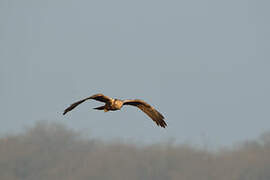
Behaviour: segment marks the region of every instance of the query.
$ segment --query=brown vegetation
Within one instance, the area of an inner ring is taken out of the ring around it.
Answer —
[[[85,180],[102,180],[106,179],[113,180],[142,180],[146,179],[159,180],[247,180],[270,180],[270,134],[263,135],[259,140],[245,143],[233,149],[216,152],[211,152],[186,145],[177,145],[163,144],[144,146],[137,146],[133,144],[116,143],[104,143],[98,140],[83,138],[77,133],[59,124],[38,122],[33,128],[28,128],[25,132],[17,135],[10,135],[0,138],[0,180],[46,180],[51,179],[64,180],[72,180],[76,179]]]

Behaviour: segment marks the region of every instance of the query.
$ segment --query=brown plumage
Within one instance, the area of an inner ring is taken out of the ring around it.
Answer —
[[[114,99],[107,96],[105,96],[102,94],[96,94],[92,96],[91,96],[76,102],[72,104],[64,111],[63,115],[70,111],[80,104],[87,100],[92,99],[102,102],[106,103],[104,104],[106,105],[102,106],[94,108],[94,109],[99,110],[104,110],[105,112],[110,111],[120,110],[121,109],[123,105],[129,105],[138,107],[140,109],[150,117],[157,125],[163,127],[164,129],[167,125],[162,114],[159,112],[153,107],[147,103],[142,100],[137,99],[131,100],[124,100]]]

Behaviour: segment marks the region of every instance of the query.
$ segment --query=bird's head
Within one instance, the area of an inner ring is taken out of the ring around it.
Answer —
[[[114,106],[118,108],[119,110],[123,105],[123,101],[119,99],[115,99],[114,104]]]

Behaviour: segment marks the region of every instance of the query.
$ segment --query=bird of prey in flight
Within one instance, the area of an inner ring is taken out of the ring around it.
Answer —
[[[131,100],[126,100],[114,99],[109,97],[102,94],[96,94],[76,102],[72,104],[66,109],[64,111],[63,115],[70,111],[80,104],[87,100],[92,99],[96,100],[97,101],[104,102],[105,104],[106,105],[94,108],[92,109],[100,110],[104,110],[104,112],[110,111],[114,111],[119,110],[121,109],[123,105],[129,105],[138,107],[141,110],[149,116],[157,125],[163,127],[164,129],[167,125],[162,114],[158,112],[155,108],[150,105],[142,100],[137,99]]]

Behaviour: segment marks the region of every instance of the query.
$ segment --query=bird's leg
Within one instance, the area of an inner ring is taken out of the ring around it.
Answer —
[[[108,112],[108,109],[104,108],[104,112]]]

